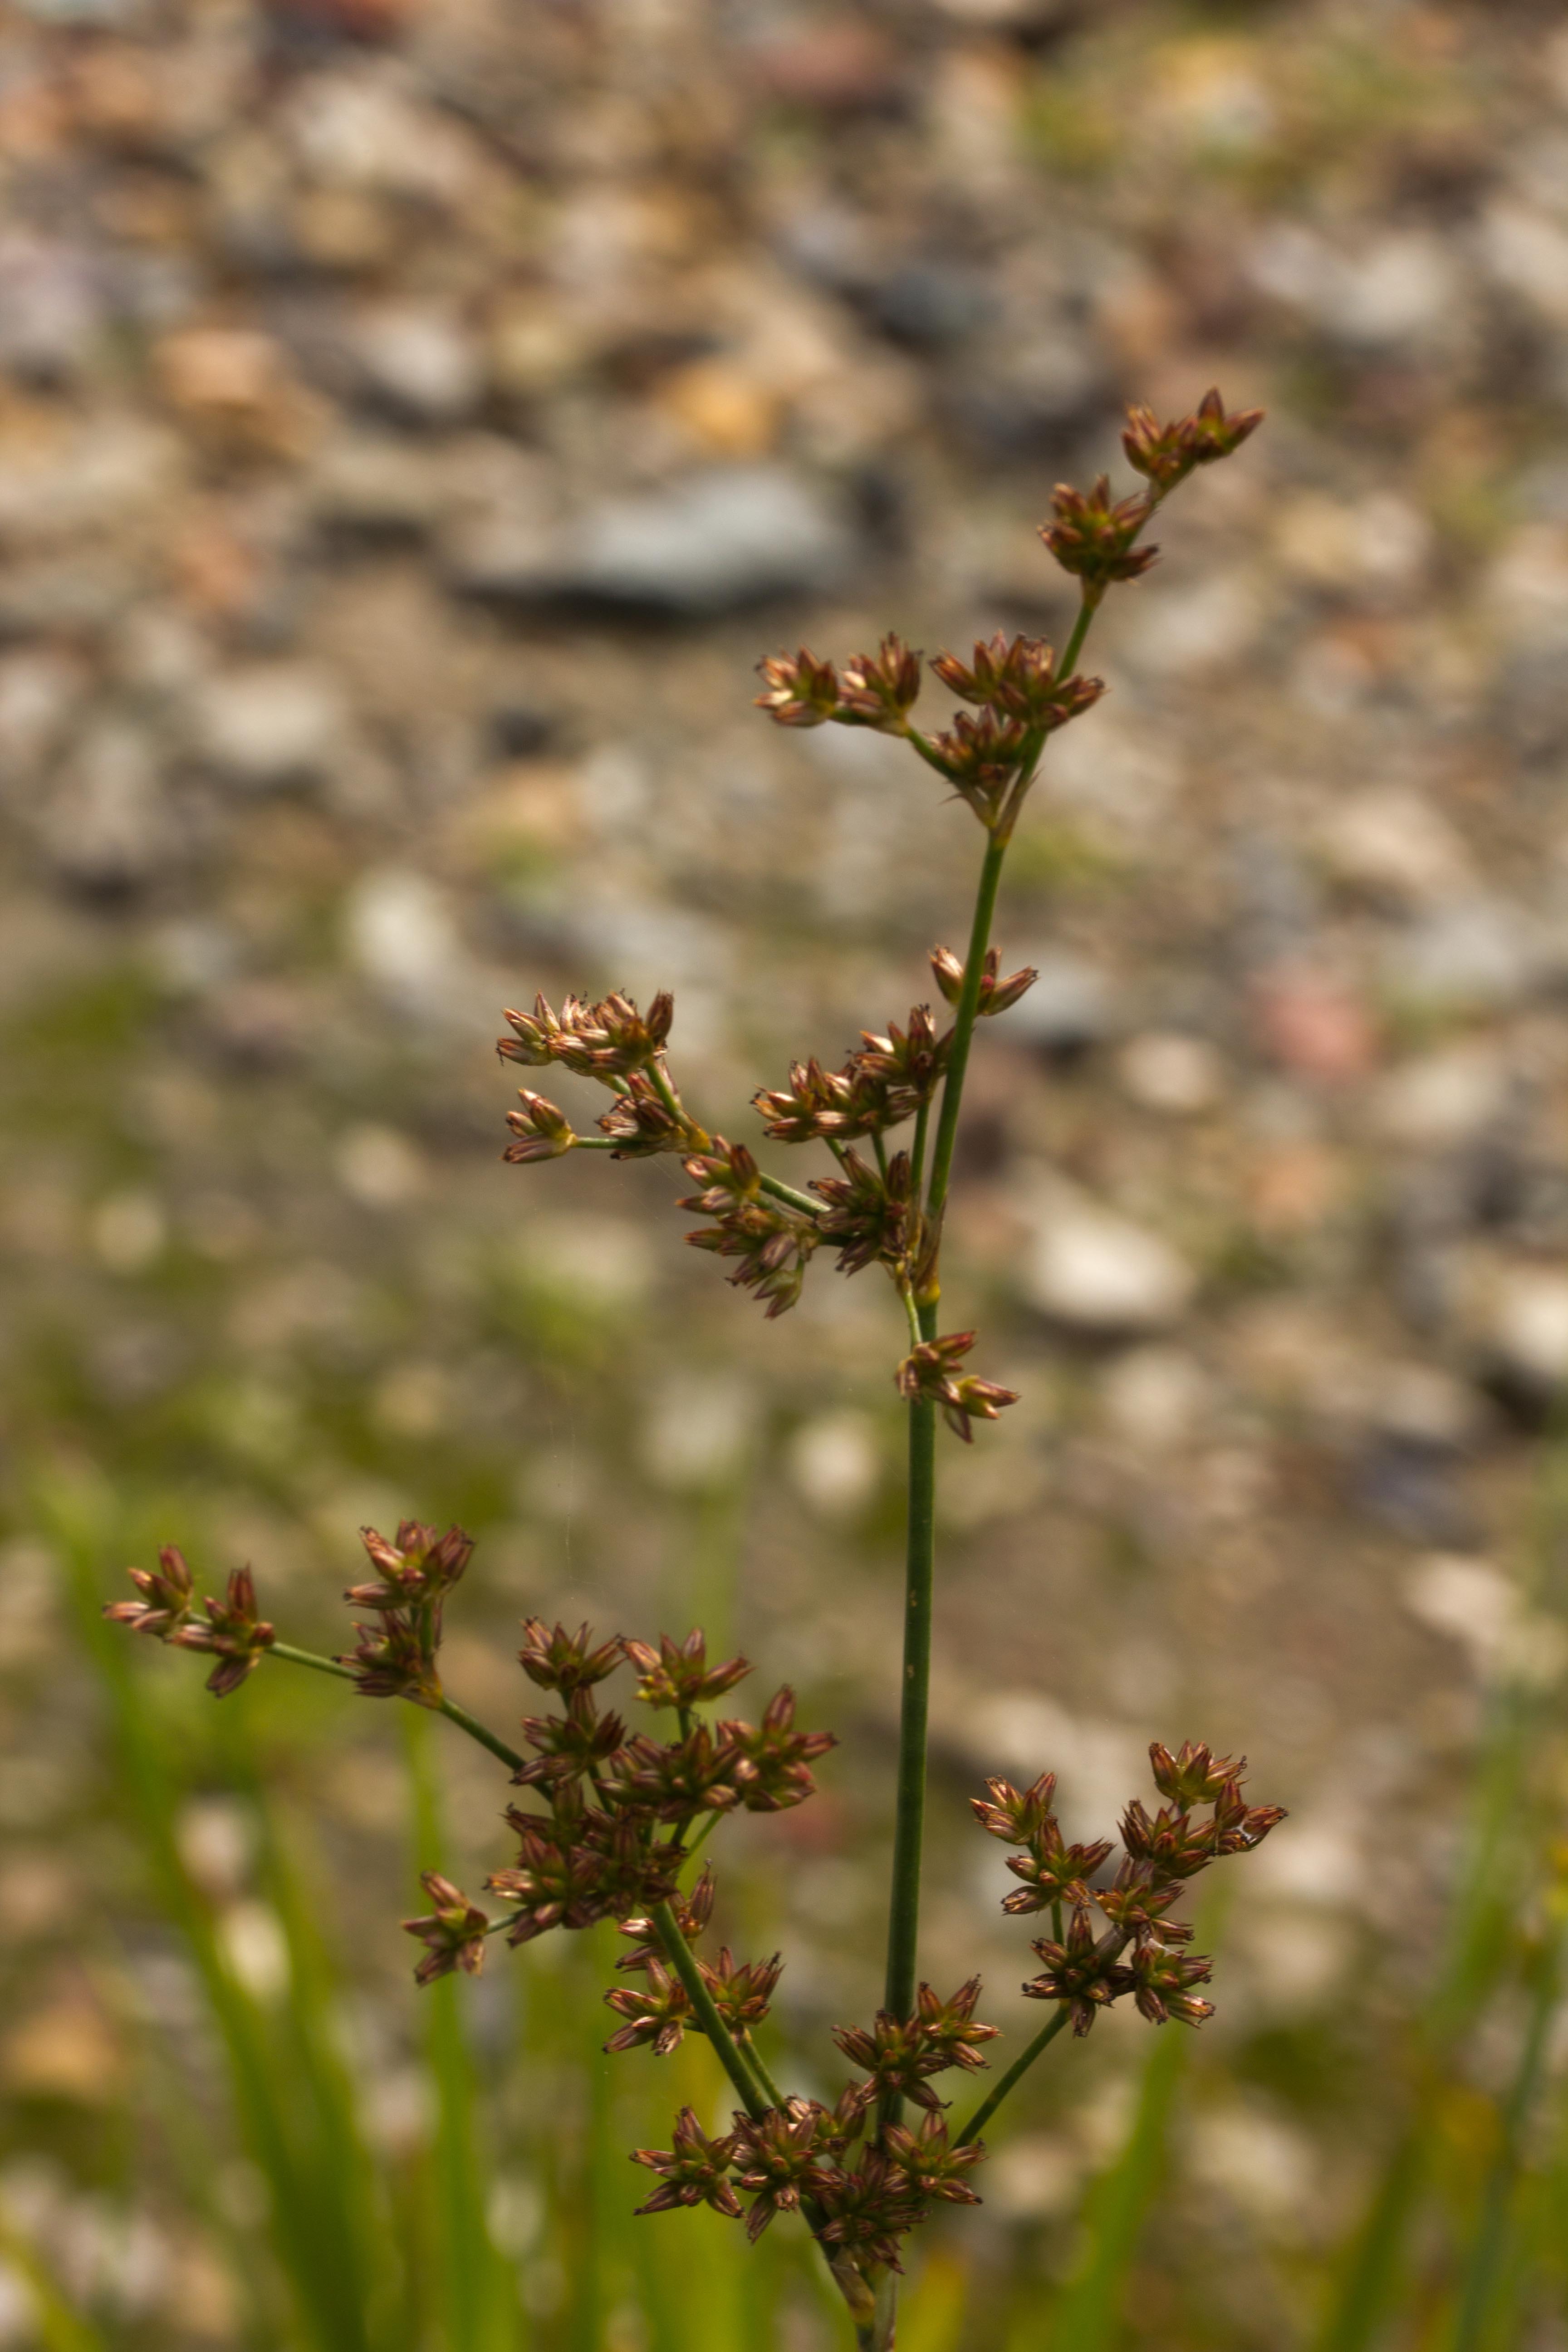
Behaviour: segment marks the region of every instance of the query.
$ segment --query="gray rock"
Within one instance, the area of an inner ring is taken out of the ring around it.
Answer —
[[[101,272],[91,256],[78,247],[15,231],[0,237],[0,366],[26,380],[52,383],[75,374],[87,360],[102,324],[103,297]]]
[[[1073,1055],[1105,1040],[1116,1024],[1111,992],[1103,976],[1084,960],[1067,952],[1045,950],[1007,954],[1007,969],[1034,963],[1039,975],[1032,987],[1006,1016],[1005,1035],[1050,1055]]]
[[[172,827],[161,789],[158,761],[153,745],[141,730],[120,719],[105,719],[89,731],[63,768],[55,795],[43,816],[40,830],[46,852],[59,877],[75,887],[97,896],[114,897],[141,887],[155,876],[174,847]]]
[[[1522,909],[1495,898],[1472,896],[1436,908],[1391,946],[1385,963],[1385,981],[1392,993],[1405,1004],[1428,1011],[1482,1011],[1520,1003],[1547,976],[1548,960],[1545,945]]]
[[[375,313],[362,321],[354,338],[355,355],[371,394],[396,414],[423,425],[448,425],[464,420],[477,407],[484,390],[483,365],[478,343],[458,320],[446,311],[432,308],[397,306]]]
[[[1064,1188],[1051,1187],[1037,1199],[1030,1220],[1036,1228],[1020,1272],[1019,1287],[1026,1300],[1053,1320],[1087,1336],[1114,1338],[1162,1330],[1180,1322],[1196,1288],[1194,1271],[1165,1239]]]
[[[244,790],[261,791],[321,780],[342,756],[346,738],[345,716],[335,682],[328,673],[304,663],[271,662],[228,672],[206,683],[193,699],[193,745],[199,760],[226,782]]]
[[[460,592],[495,601],[538,606],[584,606],[697,619],[742,609],[777,595],[826,593],[849,573],[855,550],[852,530],[820,489],[783,467],[735,466],[697,471],[656,492],[612,499],[588,509],[568,530],[551,529],[527,517],[475,531],[453,551],[453,581]]]

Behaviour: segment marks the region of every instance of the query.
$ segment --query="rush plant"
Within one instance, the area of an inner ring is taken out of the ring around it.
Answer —
[[[835,2033],[854,2076],[832,2106],[781,2089],[757,2042],[782,1964],[702,1949],[715,1903],[714,1876],[694,1858],[725,1813],[782,1811],[808,1799],[831,1733],[797,1727],[795,1694],[780,1688],[752,1721],[721,1707],[752,1668],[743,1657],[710,1661],[701,1629],[651,1643],[528,1620],[520,1664],[555,1708],[522,1719],[521,1749],[478,1722],[444,1693],[438,1670],[443,1610],[473,1550],[466,1534],[405,1521],[393,1539],[363,1531],[370,1572],[345,1595],[359,1614],[353,1649],[328,1659],[278,1640],[243,1567],[198,1611],[191,1568],[169,1547],[109,1617],[215,1660],[208,1688],[233,1693],[266,1657],[302,1664],[445,1715],[499,1759],[523,1800],[507,1809],[518,1858],[487,1882],[493,1915],[437,1872],[424,1877],[429,1910],[404,1926],[423,1945],[417,1980],[479,1970],[492,1935],[515,1945],[613,1918],[625,1939],[608,2049],[670,2053],[689,2032],[707,2038],[738,2101],[731,2128],[710,2133],[690,2106],[676,2116],[668,2147],[633,2152],[656,2182],[641,2212],[706,2204],[760,2235],[779,2214],[798,2214],[822,2249],[864,2352],[893,2347],[902,2241],[942,2203],[973,2203],[984,2126],[1049,2042],[1127,1996],[1152,2023],[1203,2021],[1210,1966],[1172,1912],[1188,1882],[1218,1859],[1251,1850],[1283,1816],[1243,1797],[1243,1764],[1191,1743],[1150,1748],[1159,1810],[1131,1801],[1112,1841],[1068,1843],[1054,1811],[1051,1771],[1023,1790],[998,1778],[973,1802],[981,1828],[1010,1847],[1007,1914],[1041,1920],[1037,1971],[1023,1989],[1047,2011],[1040,2031],[968,2115],[951,2119],[935,2080],[981,2071],[996,2030],[977,2018],[977,1975],[944,1997],[918,1977],[939,1418],[963,1444],[1016,1399],[970,1366],[974,1331],[942,1328],[942,1236],[975,1023],[1003,1015],[1034,982],[1032,970],[1002,974],[992,928],[1006,854],[1051,736],[1093,707],[1106,688],[1076,667],[1091,621],[1111,586],[1141,578],[1157,559],[1144,534],[1164,499],[1191,472],[1232,455],[1261,421],[1209,393],[1192,415],[1162,426],[1147,408],[1131,411],[1122,447],[1142,487],[1117,499],[1103,475],[1087,492],[1059,487],[1040,537],[1079,589],[1079,613],[1064,648],[1002,635],[930,666],[963,708],[938,732],[916,727],[921,658],[895,635],[839,668],[804,649],[763,661],[761,707],[784,727],[863,727],[898,738],[971,809],[985,836],[966,950],[930,957],[941,1015],[922,1003],[829,1069],[809,1058],[753,1098],[768,1141],[826,1150],[831,1165],[800,1188],[763,1168],[748,1144],[708,1130],[688,1106],[670,1068],[671,997],[659,992],[644,1012],[624,994],[508,1013],[500,1055],[531,1070],[558,1067],[601,1084],[610,1097],[595,1135],[581,1135],[548,1097],[523,1087],[505,1158],[524,1164],[596,1149],[619,1159],[674,1156],[695,1188],[678,1202],[700,1221],[687,1240],[731,1264],[729,1278],[777,1317],[795,1303],[814,1256],[827,1249],[846,1275],[879,1265],[900,1303],[907,1341],[893,1375],[908,1412],[907,1561],[900,1725],[883,2005],[870,2021]],[[658,1728],[632,1730],[599,1690],[627,1665]]]

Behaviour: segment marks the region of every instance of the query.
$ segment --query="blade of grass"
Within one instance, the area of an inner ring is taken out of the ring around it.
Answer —
[[[118,1788],[137,1826],[163,1910],[190,1951],[225,2053],[235,2115],[246,2149],[268,2184],[271,2241],[302,2333],[317,2352],[378,2352],[368,2333],[357,2280],[342,2259],[343,2219],[340,2200],[301,2158],[296,2086],[279,2066],[268,2020],[225,1960],[206,1904],[184,1870],[174,1832],[181,1793],[142,1693],[139,1673],[125,1643],[102,1622],[100,1569],[112,1517],[104,1493],[79,1473],[40,1496],[39,1518],[63,1559],[83,1645],[97,1672],[107,1704]]]
[[[464,1980],[452,1974],[419,1994],[426,2058],[436,2090],[437,2117],[431,2200],[436,2229],[434,2303],[452,2352],[509,2352],[521,2341],[521,2312],[510,2271],[490,2240],[487,2220],[489,2182],[478,2131],[476,2068],[463,2027]],[[413,1708],[403,1710],[402,1721],[413,1801],[415,1856],[417,1869],[439,1869],[446,1855],[438,1781],[430,1717]]]
[[[1086,2205],[1084,2242],[1073,2272],[1053,2311],[1045,2341],[1049,2352],[1107,2352],[1115,2342],[1145,2217],[1163,2168],[1169,2119],[1187,2055],[1188,2034],[1177,2026],[1162,2027],[1143,2066],[1132,2126],[1117,2158],[1091,2187]]]
[[[1558,1920],[1536,1957],[1531,2006],[1518,2065],[1502,2111],[1500,2134],[1483,2194],[1481,2210],[1459,2291],[1451,2352],[1479,2352],[1490,2334],[1495,2306],[1505,2285],[1515,2197],[1522,2163],[1525,2135],[1542,2086],[1548,2038],[1561,1985],[1563,1929]]]
[[[1385,2157],[1376,2186],[1343,2258],[1312,2352],[1369,2352],[1398,2294],[1411,2228],[1426,2187],[1436,2110],[1447,2068],[1506,1964],[1521,1892],[1528,1778],[1545,1705],[1541,1688],[1509,1675],[1495,1684],[1489,1696],[1465,1843],[1439,1972],[1416,2030],[1408,2113]],[[1530,1585],[1539,1601],[1561,1612],[1559,1554],[1568,1510],[1568,1463],[1559,1456],[1542,1474],[1531,1547]]]
[[[0,2257],[23,2283],[31,2299],[37,2340],[45,2352],[108,2352],[107,2341],[93,2325],[73,2309],[37,2248],[0,2208]]]
[[[970,2274],[968,2263],[943,2250],[931,2255],[923,2264],[909,2295],[908,2306],[900,2322],[900,2352],[957,2352],[967,2305]]]

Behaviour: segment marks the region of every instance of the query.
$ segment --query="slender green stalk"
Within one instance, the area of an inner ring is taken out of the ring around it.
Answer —
[[[759,1179],[761,1189],[771,1196],[814,1217],[820,1214],[823,1204],[807,1194],[795,1189],[781,1180],[764,1172],[760,1172]]]
[[[454,1701],[443,1696],[434,1711],[444,1716],[502,1762],[514,1769],[523,1769],[525,1759],[490,1731]]]
[[[754,2040],[748,2030],[742,2027],[736,2035],[736,2039],[747,2061],[768,2096],[770,2105],[782,2110],[786,2105],[785,2095],[775,2082]]]
[[[441,1714],[513,1770],[523,1769],[526,1759],[449,1697],[443,1696],[428,1711]],[[266,1654],[348,1681],[357,1680],[353,1669],[335,1660],[282,1642],[273,1642]],[[416,1699],[412,1703],[423,1706],[427,1702]]]
[[[772,2103],[725,2023],[668,1901],[654,1906],[651,1916],[670,1964],[684,1988],[696,2016],[749,2115],[757,2119],[766,2113]]]
[[[952,2145],[961,2147],[976,2138],[1020,2080],[1068,2022],[1069,2011],[1064,2003],[1057,2011],[987,2095],[957,2134]]]
[[[952,1041],[940,1111],[926,1203],[928,1217],[939,1222],[945,1207],[969,1052],[977,1013],[998,887],[1007,844],[994,834],[989,835],[979,879],[963,983],[955,1014]]]
[[[1547,2044],[1561,1979],[1563,1931],[1559,1926],[1537,1959],[1532,2000],[1521,2053],[1502,2113],[1500,2138],[1485,2187],[1480,2217],[1468,2258],[1452,2340],[1452,2352],[1479,2352],[1487,2338],[1498,2282],[1506,2262],[1513,2194],[1521,2166],[1524,2137],[1542,2082]]]
[[[906,1591],[896,1815],[885,1985],[885,2006],[896,2018],[909,2016],[914,2005],[926,1778],[926,1759],[934,1568],[935,1406],[928,1398],[914,1398],[909,1405],[909,1465]],[[896,2121],[902,2101],[889,2102],[888,2117]]]
[[[353,1670],[331,1658],[300,1649],[284,1642],[275,1641],[267,1651],[268,1656],[300,1665],[351,1682],[355,1679]]]

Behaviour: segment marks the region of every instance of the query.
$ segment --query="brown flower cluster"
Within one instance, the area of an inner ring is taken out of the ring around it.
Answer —
[[[669,1078],[664,1054],[673,1017],[673,997],[666,991],[655,996],[645,1015],[625,993],[616,991],[595,1004],[569,994],[558,1015],[541,994],[531,1013],[509,1009],[504,1014],[512,1034],[497,1041],[498,1055],[531,1067],[558,1066],[603,1085],[615,1099],[596,1123],[618,1159],[707,1150],[711,1140],[684,1109]],[[515,1139],[502,1156],[514,1165],[560,1158],[586,1140],[575,1133],[565,1113],[554,1102],[527,1088],[519,1088],[519,1108],[507,1116]]]
[[[728,1143],[722,1136],[714,1138],[710,1150],[687,1160],[684,1168],[700,1190],[677,1201],[677,1206],[712,1221],[684,1236],[689,1245],[738,1262],[728,1279],[734,1286],[751,1289],[763,1304],[770,1320],[796,1304],[809,1261],[821,1238],[820,1219],[813,1209],[783,1203],[763,1193],[761,1171],[752,1154],[743,1145]]]
[[[647,1941],[647,1912],[673,1896],[689,1832],[701,1816],[739,1809],[765,1812],[794,1807],[814,1791],[810,1763],[834,1745],[832,1735],[795,1729],[795,1696],[786,1687],[774,1694],[758,1725],[730,1718],[711,1724],[694,1712],[700,1702],[728,1691],[751,1670],[742,1657],[710,1666],[700,1629],[679,1644],[663,1635],[659,1648],[619,1640],[597,1645],[586,1625],[574,1633],[530,1619],[521,1659],[531,1679],[563,1700],[562,1712],[524,1718],[523,1738],[533,1753],[512,1775],[546,1804],[546,1811],[507,1811],[520,1843],[516,1864],[486,1881],[508,1907],[507,1941],[520,1945],[553,1927],[581,1928],[605,1917],[638,1921],[637,1966],[650,1978],[647,1995],[616,1994],[612,2003],[628,2021],[613,2046],[650,2040],[659,2049],[673,2048],[690,2018],[684,1989]],[[678,1735],[668,1742],[628,1730],[618,1713],[600,1711],[595,1687],[628,1659],[641,1675],[640,1694],[653,1706],[679,1711]],[[742,2007],[773,1989],[764,1967],[732,1993]],[[715,1973],[731,1999],[734,1966],[726,1955]],[[710,1886],[688,1916],[700,1928],[711,1904]]]
[[[438,1538],[433,1527],[416,1521],[403,1521],[391,1542],[369,1527],[361,1531],[361,1539],[376,1577],[349,1588],[343,1596],[353,1607],[374,1612],[373,1622],[354,1625],[355,1648],[336,1660],[352,1670],[359,1694],[372,1697],[404,1697],[432,1707],[440,1705],[442,1692],[437,1663],[445,1595],[461,1578],[473,1551],[473,1540],[456,1526]]]
[[[965,2177],[986,2155],[983,2141],[951,2146],[945,2122],[934,2109],[923,2116],[918,2133],[889,2122],[850,2164],[847,2153],[864,2137],[871,2099],[863,2085],[846,2092],[831,2110],[811,2098],[792,2098],[755,2118],[737,2112],[731,2133],[711,2139],[702,2133],[691,2108],[684,2108],[676,2119],[671,2150],[638,2149],[631,2159],[659,2175],[659,2186],[637,2212],[646,2214],[703,2202],[731,2218],[745,2216],[748,2237],[754,2242],[780,2212],[804,2210],[823,2246],[858,2267],[882,2265],[900,2270],[900,2242],[942,2202],[979,2203]],[[751,2197],[750,2209],[742,2209],[739,2191]]]
[[[972,1443],[973,1419],[994,1421],[1005,1407],[1017,1400],[1017,1393],[973,1374],[961,1372],[957,1368],[977,1338],[973,1331],[943,1336],[917,1345],[900,1365],[894,1378],[900,1393],[908,1399],[923,1396],[938,1405],[949,1427],[965,1443]]]
[[[110,1622],[121,1623],[178,1647],[212,1654],[217,1659],[205,1686],[216,1697],[229,1695],[246,1680],[276,1639],[274,1626],[259,1619],[252,1570],[245,1566],[229,1573],[225,1600],[205,1599],[205,1618],[195,1613],[193,1573],[182,1552],[174,1546],[160,1549],[158,1570],[128,1570],[142,1598],[106,1604],[102,1612]]]
[[[1241,1794],[1246,1759],[1216,1759],[1206,1746],[1184,1742],[1175,1755],[1157,1741],[1149,1750],[1156,1787],[1167,1801],[1152,1818],[1139,1800],[1131,1801],[1119,1827],[1124,1856],[1110,1886],[1091,1890],[1089,1882],[1113,1852],[1110,1841],[1068,1845],[1051,1810],[1056,1777],[1048,1772],[1022,1792],[999,1778],[988,1781],[989,1798],[972,1800],[976,1817],[990,1834],[1025,1849],[1008,1856],[1008,1867],[1023,1884],[1002,1903],[1012,1915],[1051,1911],[1055,1934],[1033,1944],[1044,1970],[1022,1988],[1027,1997],[1065,2003],[1077,2036],[1088,2034],[1099,2011],[1130,1992],[1142,2014],[1152,2022],[1200,2023],[1214,2011],[1192,1989],[1210,1978],[1211,1961],[1182,1951],[1193,1930],[1166,1916],[1184,1884],[1220,1857],[1251,1851],[1286,1815],[1278,1806],[1248,1806]],[[1064,1935],[1061,1923],[1064,1908],[1071,1912]],[[1096,1927],[1095,1908],[1107,1924]]]

